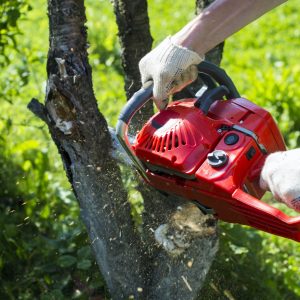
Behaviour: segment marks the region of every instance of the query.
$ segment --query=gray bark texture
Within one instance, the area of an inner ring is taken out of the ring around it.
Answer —
[[[127,201],[127,194],[122,184],[120,171],[117,164],[110,154],[112,147],[111,139],[104,117],[99,113],[92,86],[92,75],[87,56],[87,38],[84,0],[48,0],[48,7],[50,34],[49,40],[50,44],[47,67],[48,78],[45,105],[39,104],[36,100],[30,103],[29,108],[40,115],[47,123],[52,137],[61,155],[67,175],[80,206],[82,217],[87,228],[97,261],[113,298],[118,299],[127,299],[131,295],[138,299],[140,289],[143,285],[143,267],[141,251],[142,247],[140,238],[137,234],[130,216],[130,207]]]
[[[194,204],[188,203],[183,199],[176,199],[164,196],[150,187],[146,187],[141,182],[136,185],[142,195],[144,202],[143,225],[145,242],[148,246],[148,254],[152,264],[152,279],[149,283],[152,287],[148,295],[150,299],[197,299],[207,273],[217,250],[216,222],[212,217],[204,216]],[[128,100],[133,93],[139,89],[141,85],[138,63],[143,56],[151,50],[152,40],[149,25],[146,0],[114,0],[113,4],[119,31],[119,38],[122,51],[122,63],[125,73],[125,89]],[[133,131],[137,130],[153,113],[153,107],[151,102],[142,109],[138,117],[133,120]],[[223,45],[220,45],[207,54],[206,59],[220,65],[222,55]],[[203,1],[196,1],[196,14],[210,3]],[[155,242],[160,244],[163,250],[153,246]]]
[[[49,26],[50,30],[47,69],[48,78],[45,105],[34,99],[28,105],[29,109],[48,125],[51,136],[57,147],[62,159],[66,173],[81,208],[81,215],[86,226],[99,267],[113,299],[197,299],[209,268],[218,248],[215,220],[209,216],[203,215],[196,206],[183,200],[164,196],[137,180],[137,187],[143,196],[144,206],[143,226],[141,232],[136,229],[132,220],[126,191],[122,183],[121,173],[116,158],[116,153],[121,151],[113,132],[109,131],[105,119],[98,109],[92,86],[92,72],[88,62],[87,47],[87,36],[84,0],[48,0]],[[113,2],[120,31],[120,37],[123,53],[123,64],[126,74],[126,84],[128,98],[140,85],[137,63],[142,56],[150,50],[152,42],[149,27],[146,1],[129,0]],[[143,114],[135,121],[136,126],[153,113],[149,107]]]
[[[118,32],[121,49],[122,64],[125,75],[125,86],[124,86],[127,98],[128,100],[141,86],[138,64],[139,60],[146,54],[148,53],[151,48],[153,40],[151,35],[147,8],[147,0],[132,0],[134,1],[112,0],[113,5],[119,32]],[[132,123],[134,131],[138,129],[140,124],[145,123],[153,114],[153,106],[151,102],[148,102],[135,117]]]

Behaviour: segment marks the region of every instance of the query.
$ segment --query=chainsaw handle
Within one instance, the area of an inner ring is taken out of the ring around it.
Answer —
[[[126,104],[122,110],[120,114],[116,128],[116,134],[119,141],[137,168],[145,180],[148,181],[147,179],[146,170],[143,164],[136,156],[133,149],[131,144],[128,138],[128,127],[130,122],[132,118],[139,109],[153,97],[153,82],[149,82],[147,86],[142,88],[134,94]],[[206,74],[219,84],[225,86],[228,90],[228,96],[234,98],[239,97],[239,94],[232,81],[229,77],[224,70],[209,62],[203,61],[198,66],[198,71],[202,73]]]
[[[212,63],[206,61],[202,61],[198,66],[198,72],[208,77],[207,80],[213,84],[212,78],[216,82],[226,90],[226,95],[228,99],[235,98],[239,98],[240,95],[231,79],[227,74],[224,69],[217,66]],[[134,94],[124,107],[121,112],[119,118],[123,122],[128,125],[131,119],[136,112],[147,102],[152,98],[153,94],[153,83],[154,82],[150,81],[147,87],[143,87]]]
[[[221,85],[221,86],[215,88],[211,90],[207,90],[195,101],[194,106],[200,108],[205,115],[207,115],[210,108],[212,104],[225,96],[229,94],[229,89],[225,86]]]
[[[145,88],[142,88],[136,92],[134,94],[126,104],[122,110],[119,116],[119,120],[124,122],[124,123],[128,125],[131,119],[138,110],[147,102],[152,98],[153,94],[153,85],[151,81],[151,84]]]
[[[207,76],[207,75],[221,86],[225,86],[228,90],[228,94],[226,95],[227,99],[237,98],[241,97],[236,87],[233,82],[224,69],[221,68],[214,64],[207,61],[202,61],[198,66],[198,71],[200,74],[202,73]],[[209,78],[208,77],[207,79],[203,81],[209,80]],[[213,83],[212,81],[211,84]]]
[[[152,98],[153,94],[153,85],[151,81],[151,84],[144,88],[144,87],[137,91],[130,99],[123,108],[119,116],[116,128],[116,134],[119,141],[145,180],[148,181],[147,179],[146,170],[144,166],[140,160],[136,156],[132,148],[132,146],[128,138],[128,127],[130,122],[132,118],[139,109]]]
[[[239,188],[231,195],[234,200],[231,205],[231,208],[234,212],[235,218],[241,218],[237,223],[245,224],[267,232],[287,238],[295,240],[300,242],[300,216],[295,217],[291,217],[287,215],[280,210],[271,206],[264,202],[259,200],[245,192],[240,188]]]

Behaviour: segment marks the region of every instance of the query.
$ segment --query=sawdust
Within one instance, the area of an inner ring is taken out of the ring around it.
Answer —
[[[155,231],[155,238],[159,245],[161,245],[170,255],[177,256],[181,254],[188,248],[189,248],[193,240],[198,238],[202,238],[216,234],[216,222],[214,218],[210,215],[204,215],[193,203],[188,203],[183,206],[179,206],[176,211],[171,217],[169,223],[160,225]]]

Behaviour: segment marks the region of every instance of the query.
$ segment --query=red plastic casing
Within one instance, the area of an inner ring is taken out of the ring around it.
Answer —
[[[259,175],[266,157],[259,145],[263,145],[269,153],[286,150],[283,138],[275,122],[269,112],[247,100],[243,98],[229,100],[215,102],[211,107],[207,116],[194,105],[195,99],[188,99],[171,103],[167,109],[156,114],[147,122],[139,133],[133,146],[136,155],[144,164],[147,168],[147,175],[149,183],[154,187],[162,191],[196,201],[205,206],[213,209],[216,216],[220,219],[228,222],[244,224],[281,236],[295,240],[300,242],[300,217],[290,217],[279,210],[259,200],[265,192],[259,187]],[[210,165],[207,159],[207,155],[215,150],[224,150],[229,158],[225,165],[217,168]],[[238,135],[238,141],[232,145],[225,144],[226,136],[233,133]],[[251,136],[246,132],[252,132],[257,136],[258,140]],[[247,131],[233,129],[234,125]]]

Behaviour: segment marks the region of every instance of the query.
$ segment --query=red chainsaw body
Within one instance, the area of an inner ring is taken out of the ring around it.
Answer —
[[[229,222],[248,225],[281,236],[300,241],[300,217],[291,218],[279,210],[259,200],[265,192],[259,188],[259,175],[267,154],[277,151],[282,151],[286,149],[282,136],[270,113],[242,97],[237,99],[216,101],[211,107],[207,115],[194,105],[196,99],[187,99],[169,104],[168,108],[154,115],[143,127],[137,136],[133,148],[135,154],[147,168],[147,177],[150,184],[159,190],[195,201],[206,207],[211,208],[219,219]],[[217,150],[222,150],[225,154],[223,163],[216,165],[208,157]]]

